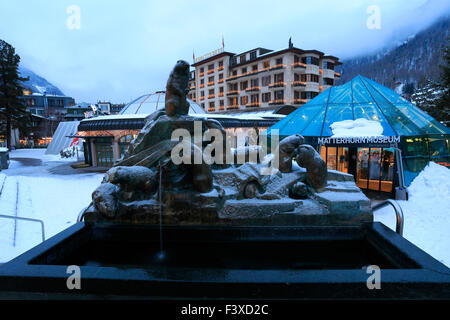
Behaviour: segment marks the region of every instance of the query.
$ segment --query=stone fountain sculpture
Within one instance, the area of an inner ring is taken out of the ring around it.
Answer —
[[[184,61],[178,61],[168,79],[166,90],[165,110],[158,111],[148,117],[146,124],[134,141],[125,155],[115,166],[106,173],[102,183],[92,194],[93,201],[83,213],[85,222],[106,222],[159,224],[162,209],[164,224],[267,225],[337,225],[370,222],[373,218],[369,200],[354,183],[353,176],[336,171],[329,171],[321,157],[312,146],[305,144],[305,139],[299,135],[289,136],[281,141],[275,151],[271,161],[278,164],[278,169],[272,170],[271,174],[263,173],[270,164],[266,161],[246,162],[240,165],[228,164],[221,165],[209,164],[204,160],[176,164],[171,156],[174,149],[180,146],[180,141],[172,138],[172,133],[178,129],[184,129],[193,137],[195,133],[195,122],[203,135],[205,131],[214,129],[226,136],[225,131],[219,122],[202,117],[188,115],[189,105],[186,99],[188,88],[189,64]],[[192,160],[208,146],[208,142],[183,141],[184,147],[181,153]],[[223,150],[225,154],[232,150]]]

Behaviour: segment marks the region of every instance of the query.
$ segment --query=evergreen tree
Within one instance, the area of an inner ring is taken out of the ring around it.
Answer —
[[[11,148],[11,132],[13,128],[24,128],[29,124],[30,118],[25,106],[19,98],[23,93],[23,88],[20,83],[20,81],[26,81],[29,79],[21,78],[18,71],[20,59],[19,55],[15,53],[15,48],[6,42],[0,39],[0,123],[2,123],[3,133],[6,136],[8,148]]]

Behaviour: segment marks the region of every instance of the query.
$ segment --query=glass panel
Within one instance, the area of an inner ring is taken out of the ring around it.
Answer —
[[[450,130],[438,122],[433,118],[429,115],[415,106],[411,104],[398,104],[397,107],[405,116],[414,121],[414,122],[420,129],[429,134],[441,134],[450,133]]]
[[[338,148],[338,158],[337,170],[343,172],[348,173],[348,163],[349,159],[348,152],[348,148],[346,147],[342,148],[341,146],[340,148]]]
[[[369,86],[369,90],[376,101],[376,104],[387,119],[389,123],[397,133],[399,135],[420,135],[426,133],[420,129],[413,121],[408,118],[391,103],[376,90]]]
[[[369,182],[368,189],[374,190],[378,191],[380,187],[379,184],[380,184],[381,164],[381,148],[370,148],[369,172]]]
[[[334,87],[332,88],[335,89],[331,91],[330,98],[330,103],[352,103],[352,95],[351,84],[352,83],[348,82],[345,84],[340,86]]]
[[[328,147],[327,152],[327,166],[329,170],[336,170],[337,168],[337,152],[336,147]]]
[[[435,162],[446,167],[450,167],[450,149],[449,151],[450,143],[450,138],[442,136],[443,137],[429,137],[429,147],[430,159]]]
[[[346,120],[353,120],[353,112],[351,104],[329,104],[326,116],[326,120],[324,126],[322,136],[331,136],[334,134],[329,126],[335,122]]]
[[[368,180],[368,176],[369,154],[369,148],[358,148],[357,163],[356,185],[360,188],[365,189],[367,189]]]
[[[352,80],[353,98],[353,103],[362,103],[364,104],[369,103],[373,103],[373,100],[371,96],[360,79],[356,78]]]
[[[97,158],[98,166],[101,167],[112,167],[113,163],[113,155],[112,146],[109,144],[98,143],[96,144],[97,154]]]
[[[386,192],[392,192],[393,186],[394,164],[394,150],[391,148],[387,148],[382,150],[381,165],[381,191]]]
[[[367,104],[354,104],[355,119],[363,118],[369,120],[379,121],[383,129],[383,136],[396,136],[396,134],[386,119],[374,103],[369,103]]]

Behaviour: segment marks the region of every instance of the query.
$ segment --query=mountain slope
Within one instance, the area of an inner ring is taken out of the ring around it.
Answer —
[[[33,93],[38,93],[43,94],[45,91],[49,95],[57,95],[64,96],[64,93],[58,88],[54,85],[49,82],[44,78],[36,74],[32,71],[20,65],[19,70],[22,77],[30,77],[29,81],[23,82],[22,85],[26,88],[31,89]]]
[[[409,36],[403,43],[389,50],[381,50],[376,54],[343,60],[343,65],[336,69],[343,74],[337,84],[341,84],[350,80],[355,76],[359,74],[365,76],[393,89],[396,87],[396,81],[404,84],[413,83],[415,88],[426,79],[434,81],[438,81],[440,77],[440,70],[439,65],[443,64],[443,50],[446,45],[450,27],[449,16],[439,20],[424,30],[414,35]]]

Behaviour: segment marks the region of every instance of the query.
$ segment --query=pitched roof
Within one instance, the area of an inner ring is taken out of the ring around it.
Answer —
[[[272,129],[278,129],[280,136],[299,134],[306,136],[328,137],[333,135],[330,125],[339,121],[361,119],[374,120],[380,122],[384,136],[413,136],[435,134],[450,134],[450,130],[413,104],[390,89],[385,87],[378,83],[365,77],[358,75],[350,81],[340,86],[331,87],[268,129],[268,135]]]

